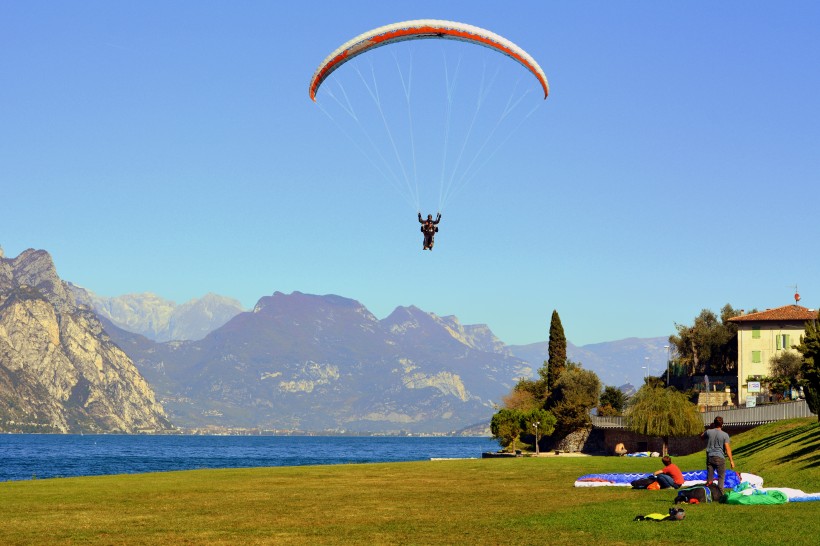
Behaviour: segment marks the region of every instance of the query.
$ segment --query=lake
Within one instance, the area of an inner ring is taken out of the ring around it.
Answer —
[[[138,473],[213,468],[264,467],[416,461],[437,458],[480,458],[482,452],[499,450],[497,441],[484,437],[348,437],[326,436],[212,436],[150,435],[62,435],[0,434],[0,481],[113,474]]]

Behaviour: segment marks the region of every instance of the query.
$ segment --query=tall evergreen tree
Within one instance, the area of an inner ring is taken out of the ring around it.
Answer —
[[[548,391],[551,393],[554,389],[559,377],[566,367],[567,361],[567,344],[566,339],[559,315],[556,310],[553,310],[549,331],[548,352],[548,376],[547,381]]]

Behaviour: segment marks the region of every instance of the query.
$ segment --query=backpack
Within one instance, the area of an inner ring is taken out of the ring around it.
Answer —
[[[645,477],[634,480],[629,484],[635,489],[647,489],[650,484],[656,483],[656,479],[653,475],[649,477]]]
[[[715,483],[707,485],[698,485],[679,489],[673,504],[686,503],[699,503],[718,502],[721,498],[721,491]]]

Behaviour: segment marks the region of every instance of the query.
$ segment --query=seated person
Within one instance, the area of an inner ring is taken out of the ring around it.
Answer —
[[[662,489],[671,488],[677,489],[681,487],[685,481],[682,473],[678,466],[672,463],[671,457],[667,456],[662,457],[662,463],[665,465],[664,468],[653,473],[656,478],[658,483]]]

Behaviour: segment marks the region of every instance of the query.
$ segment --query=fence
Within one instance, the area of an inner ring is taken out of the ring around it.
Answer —
[[[705,425],[712,423],[715,417],[719,415],[723,418],[724,426],[733,426],[756,425],[788,419],[804,417],[817,417],[809,408],[805,400],[797,400],[799,401],[757,406],[752,408],[723,409],[706,411],[701,413]],[[592,425],[597,428],[626,428],[626,421],[624,417],[602,416],[592,416]]]

